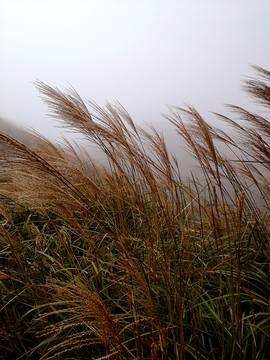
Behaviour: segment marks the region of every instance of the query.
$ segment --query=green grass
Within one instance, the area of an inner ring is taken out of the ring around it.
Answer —
[[[231,110],[241,116],[241,122],[216,114],[233,127],[239,135],[235,140],[226,133],[207,124],[194,108],[170,108],[166,117],[184,140],[200,166],[203,178],[182,179],[180,166],[175,158],[169,154],[163,136],[154,129],[148,132],[136,126],[125,109],[118,104],[108,104],[103,108],[91,102],[86,105],[73,89],[63,93],[42,83],[36,83],[53,114],[65,125],[83,134],[103,151],[107,158],[107,166],[98,165],[67,142],[63,145],[54,145],[41,136],[34,135],[31,148],[0,132],[1,160],[0,290],[1,300],[0,359],[212,359],[268,359],[270,346],[269,222],[270,186],[269,180],[270,158],[270,123],[268,119],[232,105]],[[270,72],[255,66],[258,77],[246,81],[246,91],[269,110],[270,104]],[[231,151],[230,156],[223,155],[216,144],[216,140],[224,142]]]

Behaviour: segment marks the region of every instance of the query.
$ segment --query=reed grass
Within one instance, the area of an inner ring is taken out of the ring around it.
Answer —
[[[198,178],[192,172],[189,180],[183,179],[177,158],[169,153],[163,135],[153,128],[148,131],[136,126],[126,110],[118,103],[99,106],[92,102],[84,102],[73,88],[63,92],[38,81],[36,85],[52,113],[64,126],[85,135],[86,139],[100,148],[106,156],[107,164],[101,165],[94,162],[87,153],[83,159],[78,147],[68,142],[55,145],[37,133],[33,135],[31,145],[27,146],[4,133],[0,133],[0,177],[1,189],[0,260],[1,324],[0,335],[1,359],[207,359],[267,359],[270,353],[269,280],[269,204],[270,124],[269,119],[236,106],[230,106],[230,110],[241,119],[235,120],[220,114],[215,115],[234,128],[236,137],[209,125],[193,107],[170,107],[168,114],[164,115],[184,141],[200,167],[203,177]],[[270,102],[270,72],[254,66],[257,76],[246,81],[245,90],[269,111]],[[218,147],[217,141],[227,145],[230,155],[225,156]]]

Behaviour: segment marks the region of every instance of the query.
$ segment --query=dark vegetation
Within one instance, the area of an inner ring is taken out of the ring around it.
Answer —
[[[73,89],[64,93],[40,82],[36,84],[53,114],[66,126],[83,134],[106,154],[108,165],[98,165],[89,158],[82,160],[72,143],[55,145],[40,136],[35,136],[31,145],[27,146],[4,133],[0,133],[1,204],[0,247],[0,286],[1,298],[0,359],[7,359],[269,359],[269,337],[270,323],[269,300],[270,286],[269,281],[270,133],[269,111],[270,105],[270,72],[255,66],[257,77],[246,81],[245,90],[266,109],[265,116],[251,113],[237,106],[230,106],[231,111],[240,117],[236,120],[217,114],[238,133],[235,139],[226,133],[207,124],[194,108],[170,108],[166,117],[183,139],[200,166],[204,178],[199,181],[193,175],[189,181],[181,179],[181,167],[174,156],[169,154],[162,135],[153,128],[148,132],[136,126],[124,108],[118,104],[101,107],[92,102],[86,104]],[[218,150],[217,141],[225,143],[232,155],[226,157]]]

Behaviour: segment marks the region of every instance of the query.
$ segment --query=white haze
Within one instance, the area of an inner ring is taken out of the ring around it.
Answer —
[[[255,64],[270,69],[269,37],[270,23],[270,1],[266,0],[211,1],[191,0],[139,0],[135,1],[119,0],[23,0],[1,0],[0,5],[0,116],[9,119],[21,125],[30,126],[53,139],[57,133],[54,122],[46,114],[47,109],[41,101],[33,84],[34,80],[39,79],[54,87],[66,88],[70,83],[84,99],[91,98],[101,106],[107,101],[119,100],[130,113],[137,124],[150,123],[164,131],[174,151],[178,151],[176,139],[168,123],[159,114],[167,111],[165,104],[183,106],[185,102],[194,105],[206,120],[214,121],[210,111],[225,112],[223,103],[232,103],[249,108],[253,106],[240,90],[241,82],[246,75],[251,76],[250,64]]]

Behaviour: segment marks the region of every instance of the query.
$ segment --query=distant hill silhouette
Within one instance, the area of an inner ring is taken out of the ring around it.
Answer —
[[[26,145],[30,145],[32,142],[32,134],[21,126],[15,123],[0,116],[0,131],[1,131],[11,136],[17,140],[25,144]]]

